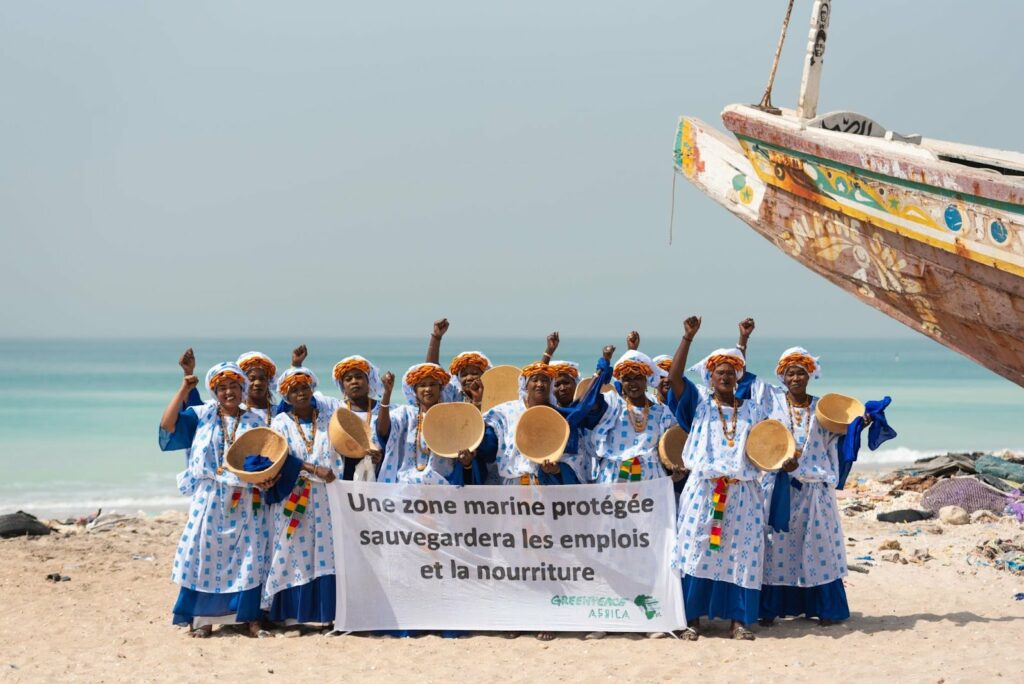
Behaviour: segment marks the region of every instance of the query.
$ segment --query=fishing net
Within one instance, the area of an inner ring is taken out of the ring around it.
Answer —
[[[942,479],[924,493],[921,500],[921,504],[924,509],[937,513],[942,507],[951,505],[963,507],[969,514],[983,509],[998,513],[1002,513],[1009,500],[1007,496],[991,488],[971,477]]]

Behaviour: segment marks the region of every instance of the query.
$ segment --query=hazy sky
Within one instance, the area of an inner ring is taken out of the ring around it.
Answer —
[[[599,334],[634,327],[651,334],[675,334],[685,314],[703,313],[707,330],[731,335],[736,319],[755,314],[763,335],[904,335],[905,329],[802,268],[686,183],[678,182],[675,245],[667,246],[674,128],[682,112],[716,123],[724,105],[760,99],[786,1],[520,2],[20,2],[5,0],[0,25],[0,335],[344,335],[419,334],[443,314],[464,334],[533,335],[558,327],[566,334]],[[898,131],[1020,151],[1023,2],[931,0],[836,0],[818,111],[855,109]],[[798,0],[775,91],[776,104],[795,105],[811,2]]]

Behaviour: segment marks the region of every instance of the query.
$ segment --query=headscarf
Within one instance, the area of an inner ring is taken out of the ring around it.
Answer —
[[[333,367],[333,377],[338,387],[344,392],[342,381],[344,375],[350,371],[355,370],[363,372],[368,377],[368,394],[370,398],[379,401],[383,395],[383,384],[380,377],[379,369],[362,356],[352,355],[341,360]]]
[[[789,366],[796,365],[804,369],[812,379],[820,379],[821,375],[821,365],[819,357],[813,357],[805,348],[799,347],[791,347],[783,352],[779,360],[776,370],[776,375],[781,382],[785,385],[784,375],[786,370]]]
[[[453,358],[450,364],[449,369],[450,375],[457,379],[461,370],[471,365],[476,365],[480,367],[482,373],[491,368],[491,362],[485,355],[478,351],[467,351],[458,354]]]
[[[286,397],[289,391],[296,385],[303,383],[307,383],[310,387],[311,391],[316,389],[318,382],[314,373],[306,367],[291,367],[283,373],[277,384],[277,391],[282,397]]]
[[[256,367],[260,367],[264,369],[268,376],[268,384],[273,387],[276,374],[276,366],[269,356],[257,351],[251,351],[245,353],[238,357],[236,364],[247,374],[252,369]]]
[[[416,397],[415,388],[417,384],[428,378],[434,378],[440,383],[443,389],[452,378],[446,370],[437,364],[431,363],[420,363],[409,368],[404,375],[402,389],[407,400],[411,405],[416,406],[418,402]]]
[[[735,368],[737,373],[737,381],[744,376],[746,362],[742,352],[737,348],[719,348],[700,361],[692,366],[688,370],[699,375],[706,386],[711,387],[711,374],[716,367],[723,363],[727,363]]]
[[[578,380],[580,376],[580,365],[574,362],[561,360],[554,360],[549,362],[549,364],[553,371],[553,379],[560,375],[568,375]]]
[[[239,365],[233,362],[222,362],[211,367],[208,371],[205,378],[205,383],[208,389],[215,394],[217,385],[222,381],[228,379],[234,379],[238,381],[242,388],[243,395],[247,395],[249,386],[249,381],[247,375]]]
[[[635,374],[646,376],[650,386],[656,387],[665,373],[662,369],[655,365],[648,356],[636,350],[628,350],[613,364],[613,377],[620,382],[623,377]]]
[[[553,381],[555,376],[555,372],[553,366],[540,362],[535,362],[522,367],[518,382],[520,399],[525,401],[526,395],[526,388],[529,378],[538,375],[544,375]],[[553,397],[553,382],[550,392]]]
[[[670,355],[660,355],[653,358],[652,361],[655,365],[667,374],[670,370],[673,359]]]

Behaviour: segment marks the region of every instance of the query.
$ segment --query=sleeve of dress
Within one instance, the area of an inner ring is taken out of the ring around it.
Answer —
[[[477,454],[476,459],[486,464],[495,462],[498,449],[498,438],[492,425],[485,425],[485,430],[483,439],[477,449]]]
[[[598,377],[594,378],[580,402],[574,406],[559,410],[574,431],[583,428],[591,429],[599,423],[607,408],[607,404],[604,400],[601,389],[611,377],[611,369],[609,363],[602,357],[598,360],[597,367]]]
[[[451,377],[447,385],[442,389],[441,396],[441,402],[446,403],[461,401],[463,397],[462,394],[461,386],[457,378]]]
[[[676,397],[673,389],[670,388],[668,395],[668,405],[680,427],[688,433],[692,432],[692,422],[701,400],[701,393],[693,382],[683,377],[684,387],[681,397]]]
[[[269,505],[280,503],[291,493],[294,488],[301,470],[302,461],[290,453],[286,456],[286,460],[280,471],[280,478],[276,484],[263,492],[263,498]]]
[[[185,407],[189,407],[202,405],[204,403],[196,387],[193,387],[190,391],[186,399],[185,403]]]
[[[169,432],[160,427],[159,432],[159,444],[161,451],[170,451],[188,449],[192,444],[198,424],[198,416],[191,406],[179,412],[174,432]]]
[[[379,482],[396,482],[398,473],[401,466],[400,460],[401,454],[401,445],[405,438],[406,411],[396,410],[391,411],[388,437],[383,446],[384,453],[379,471]]]

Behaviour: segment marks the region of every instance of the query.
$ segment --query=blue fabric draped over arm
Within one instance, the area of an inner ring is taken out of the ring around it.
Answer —
[[[198,424],[198,417],[193,409],[189,407],[179,412],[174,432],[169,432],[160,427],[158,436],[160,451],[171,451],[191,448]]]
[[[840,437],[838,446],[839,450],[839,479],[835,488],[843,489],[854,464],[858,458],[861,441],[861,434],[865,425],[864,417],[857,417],[848,427],[846,435]],[[870,401],[865,404],[865,413],[871,420],[868,443],[872,451],[876,450],[881,444],[897,436],[897,432],[889,425],[884,412],[891,402],[891,398],[887,396],[878,401]]]
[[[752,387],[758,376],[750,371],[745,371],[743,375],[738,382],[735,392],[736,399],[747,400],[751,398],[752,392]]]
[[[788,472],[781,470],[774,474],[775,481],[771,499],[768,520],[769,526],[777,532],[789,532],[789,523],[791,511],[791,496],[790,487],[800,483],[796,480],[791,480]]]
[[[600,421],[607,409],[607,404],[600,389],[611,379],[612,370],[609,362],[601,356],[596,365],[597,375],[593,380],[582,398],[568,407],[553,407],[566,419],[570,427],[570,435],[564,452],[572,454],[578,453],[580,436],[583,429],[593,429]]]
[[[185,406],[188,407],[201,405],[204,403],[202,400],[197,388],[193,387],[190,391],[186,399]]]
[[[667,404],[672,411],[680,427],[688,433],[691,432],[693,418],[700,403],[700,395],[695,385],[688,379],[683,377],[684,389],[681,397],[676,397],[673,389],[669,388]]]
[[[475,461],[479,460],[484,463],[495,463],[498,447],[498,439],[494,430],[491,426],[486,425],[483,439],[477,450],[477,455]]]
[[[276,504],[282,502],[291,493],[295,486],[301,471],[302,461],[293,455],[289,454],[279,473],[280,478],[276,484],[272,487],[263,491],[263,498],[267,504]]]

